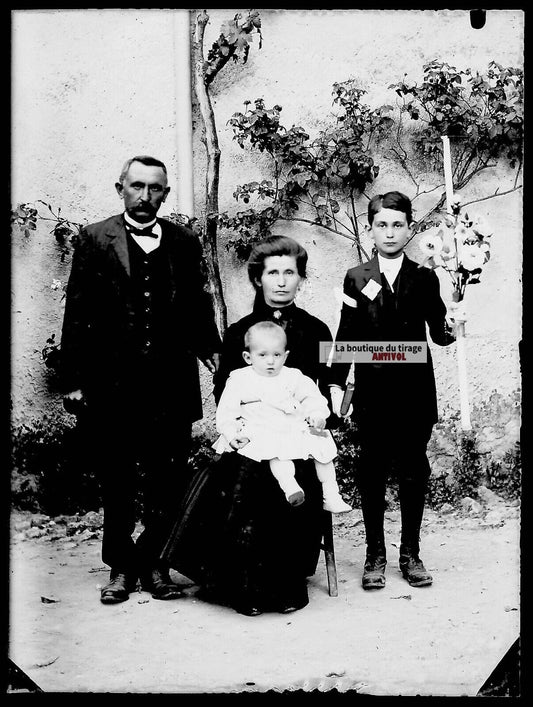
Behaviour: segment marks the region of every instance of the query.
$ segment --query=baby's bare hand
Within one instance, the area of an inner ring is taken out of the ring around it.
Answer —
[[[250,441],[250,439],[246,437],[235,437],[234,439],[230,441],[230,445],[233,449],[237,450],[242,448],[247,445]]]
[[[321,430],[325,428],[326,423],[325,419],[324,419],[320,417],[309,416],[307,419],[308,424],[312,427],[316,429]]]

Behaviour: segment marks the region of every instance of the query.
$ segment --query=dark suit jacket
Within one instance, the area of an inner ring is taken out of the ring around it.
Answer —
[[[106,406],[114,394],[120,396],[124,386],[131,386],[132,361],[137,323],[135,313],[127,238],[122,215],[117,215],[83,228],[75,248],[67,291],[61,344],[62,377],[65,390],[83,389],[89,403]],[[179,391],[179,398],[174,404],[181,407],[185,416],[194,421],[202,416],[202,410],[197,358],[203,359],[220,350],[220,340],[213,313],[211,298],[205,287],[206,282],[202,266],[202,250],[199,240],[191,231],[162,219],[157,219],[162,228],[161,245],[167,255],[171,276],[168,330],[168,350],[160,361],[159,379],[173,391]]]
[[[370,342],[375,341],[408,342],[427,342],[426,327],[427,323],[432,341],[439,345],[448,345],[455,340],[445,320],[446,308],[440,296],[439,281],[434,271],[421,267],[405,256],[387,307],[385,301],[387,283],[379,271],[379,262],[377,257],[347,271],[344,282],[344,293],[352,302],[343,304],[336,341]],[[360,363],[355,366],[354,414],[356,419],[380,422],[385,426],[400,421],[436,423],[438,416],[436,389],[431,354],[428,346],[427,363]],[[341,386],[345,384],[350,364],[332,363],[332,380]],[[383,286],[373,300],[362,292],[370,279]]]

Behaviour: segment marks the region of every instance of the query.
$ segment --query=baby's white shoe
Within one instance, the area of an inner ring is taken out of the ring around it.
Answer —
[[[339,494],[330,496],[326,499],[324,499],[323,508],[324,510],[329,511],[333,513],[343,513],[348,512],[352,510],[352,508],[349,504],[345,502]]]

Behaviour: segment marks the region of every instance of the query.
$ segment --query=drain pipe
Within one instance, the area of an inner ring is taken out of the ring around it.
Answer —
[[[177,161],[177,191],[178,211],[192,218],[194,214],[193,152],[192,113],[191,62],[190,9],[176,9],[173,14],[175,73],[176,77],[175,90],[176,149]]]

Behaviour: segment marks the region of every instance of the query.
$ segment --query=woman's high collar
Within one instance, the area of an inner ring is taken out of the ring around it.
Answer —
[[[272,319],[281,318],[286,319],[292,317],[297,309],[297,308],[294,302],[288,305],[282,307],[278,307],[267,305],[261,293],[258,293],[255,299],[253,309],[253,313],[257,315],[265,316],[265,318]],[[276,315],[277,311],[280,315]]]

